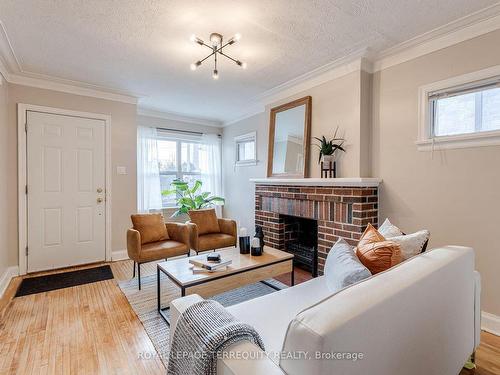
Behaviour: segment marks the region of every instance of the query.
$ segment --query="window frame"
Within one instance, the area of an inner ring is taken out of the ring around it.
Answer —
[[[181,137],[170,136],[167,134],[157,134],[157,140],[160,140],[176,142],[176,171],[169,171],[163,172],[159,169],[159,176],[175,176],[176,179],[183,179],[183,176],[192,176],[201,175],[201,172],[186,172],[182,171],[182,143],[194,143],[201,144],[201,139],[199,139],[188,137],[184,139]],[[162,209],[177,208],[179,205],[173,204],[164,206],[162,201]]]
[[[418,137],[416,143],[418,151],[429,151],[443,149],[449,149],[466,148],[497,145],[500,145],[500,130],[480,131],[464,134],[445,136],[434,136],[434,131],[433,104],[437,100],[429,98],[432,95],[440,92],[451,91],[457,92],[464,91],[469,91],[484,85],[489,81],[495,81],[500,83],[500,64],[493,67],[470,73],[465,74],[419,87],[419,100]]]
[[[235,153],[235,166],[249,166],[256,165],[258,160],[257,159],[257,135],[256,131],[254,131],[234,137]],[[239,160],[239,144],[240,144],[253,141],[254,143],[254,159]]]

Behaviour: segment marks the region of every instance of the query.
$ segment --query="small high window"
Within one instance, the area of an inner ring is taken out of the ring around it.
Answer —
[[[430,102],[432,131],[433,137],[452,136],[482,132],[500,130],[500,86],[497,82],[488,84],[481,84],[448,92],[438,93],[430,96]]]
[[[500,145],[500,67],[488,69],[428,85],[420,88],[420,119],[419,140],[416,142],[420,150],[427,150],[435,148],[458,148],[494,145]]]
[[[235,148],[236,152],[235,159],[235,165],[255,165],[257,161],[256,154],[256,132],[252,132],[250,133],[235,137]]]

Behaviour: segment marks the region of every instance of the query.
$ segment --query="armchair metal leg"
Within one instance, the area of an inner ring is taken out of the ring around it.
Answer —
[[[140,291],[141,289],[141,272],[140,272],[141,270],[140,269],[141,263],[137,263],[138,267],[138,287]]]
[[[136,263],[134,260],[133,265],[133,278],[135,278],[135,271],[136,267]]]

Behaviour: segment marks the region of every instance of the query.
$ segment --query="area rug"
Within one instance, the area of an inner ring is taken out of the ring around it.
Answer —
[[[168,359],[170,331],[169,327],[157,311],[157,292],[156,275],[141,277],[142,290],[138,290],[137,278],[117,283],[136,314],[143,325],[155,348],[161,360],[166,365]],[[275,289],[262,283],[255,283],[211,297],[211,299],[218,301],[224,306],[229,306],[261,296],[275,292]],[[175,299],[180,297],[180,289],[165,276],[162,273],[162,305],[167,307],[171,300]],[[270,279],[266,281],[281,289],[286,288],[286,285],[274,279]]]
[[[74,271],[64,272],[34,277],[24,278],[21,283],[16,293],[15,297],[23,296],[66,288],[90,283],[112,279],[114,278],[112,271],[109,265],[96,267],[78,270]]]

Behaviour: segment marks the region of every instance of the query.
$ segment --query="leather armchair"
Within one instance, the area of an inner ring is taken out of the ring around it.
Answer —
[[[237,239],[237,228],[236,221],[229,219],[217,218],[218,221],[220,232],[200,235],[198,229],[197,225],[191,222],[186,222],[189,227],[191,248],[197,253],[204,251],[233,246],[236,247]]]
[[[174,223],[165,223],[167,229],[169,240],[146,243],[141,245],[141,236],[140,232],[134,229],[128,229],[127,234],[127,250],[129,258],[134,261],[133,270],[133,277],[135,277],[135,265],[137,262],[138,276],[138,282],[139,290],[141,289],[140,264],[163,259],[167,260],[168,258],[183,255],[189,255],[190,249],[190,238],[189,229],[186,224]]]

